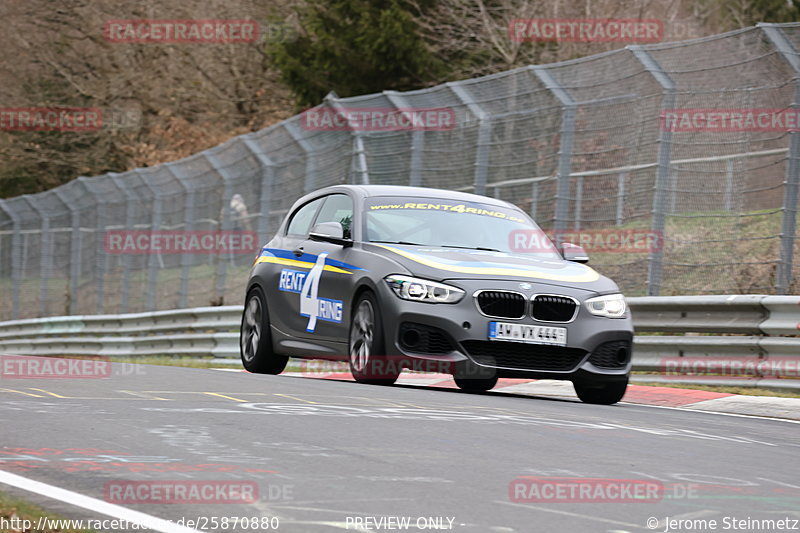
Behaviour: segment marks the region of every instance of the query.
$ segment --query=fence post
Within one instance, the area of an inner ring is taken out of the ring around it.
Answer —
[[[410,165],[409,186],[423,186],[422,173],[424,142],[424,136],[425,132],[422,130],[414,130],[411,135],[411,156]]]
[[[570,180],[572,170],[571,166],[574,140],[577,104],[570,94],[564,89],[560,85],[544,66],[530,66],[529,68],[549,91],[558,99],[562,106],[562,125],[560,135],[559,158],[554,226],[556,232],[568,230]]]
[[[98,209],[97,218],[97,224],[94,241],[95,253],[95,266],[98,270],[95,272],[96,292],[96,313],[101,314],[104,312],[105,304],[105,297],[104,286],[106,273],[108,270],[108,255],[104,249],[104,243],[105,229],[107,225],[101,225],[100,211]],[[97,194],[94,182],[90,179],[82,176],[76,179],[93,198],[96,204],[101,204],[95,208],[107,205],[107,197],[101,193]]]
[[[348,120],[348,128],[353,142],[351,170],[352,177],[350,183],[357,184],[369,184],[370,182],[366,157],[366,152],[362,133],[353,129],[350,122]],[[323,100],[329,103],[334,109],[338,111],[343,109],[336,97],[335,93],[331,92]]]
[[[670,193],[670,205],[669,209],[668,214],[675,214],[677,207],[677,199],[679,179],[679,173],[676,169],[676,171],[670,173],[670,179],[669,183]]]
[[[130,192],[123,188],[114,177],[111,172],[106,175],[110,184],[125,197],[126,213],[132,209],[134,202],[131,198]],[[108,273],[113,256],[106,248],[106,243],[105,234],[98,236],[96,247],[103,252],[103,271]],[[118,308],[122,308],[122,300],[125,299],[125,306],[127,306],[127,286],[127,278],[124,278],[123,284],[120,288],[120,300]],[[123,276],[126,276],[127,268],[127,255],[123,253],[116,258],[117,263],[123,266]],[[122,222],[118,216],[114,216],[115,224],[106,224],[105,228],[116,226],[121,226],[129,230],[127,216],[125,222]],[[98,313],[102,313],[106,312],[107,306],[105,301],[100,302],[101,294],[99,291],[98,296]],[[104,289],[104,283],[99,283],[99,287]]]
[[[50,270],[53,263],[52,250],[52,236],[50,230],[50,218],[46,209],[42,209],[38,204],[36,195],[22,195],[22,197],[40,217],[41,221],[40,232],[41,230],[40,241],[41,250],[40,255],[40,301],[39,316],[43,317],[48,315],[47,311],[48,295],[48,288],[50,276]]]
[[[625,190],[626,174],[623,172],[619,174],[618,179],[617,206],[616,204],[616,225],[621,226],[624,222],[624,206]]]
[[[414,129],[411,134],[410,157],[409,182],[409,186],[422,186],[422,160],[424,144],[424,130]],[[407,102],[402,95],[394,91],[382,91],[388,100],[398,109],[403,109]]]
[[[730,158],[725,161],[726,165],[726,177],[724,195],[724,202],[726,211],[731,211],[733,207],[733,201],[732,203],[734,185],[733,174],[733,159]]]
[[[203,155],[213,169],[223,179],[223,200],[222,204],[223,210],[223,218],[221,222],[221,231],[231,230],[230,203],[233,195],[232,184],[233,179],[235,178],[219,159],[216,154],[210,151],[205,151]],[[220,256],[220,250],[216,250],[218,259],[217,268],[216,297],[220,302],[224,298],[225,290],[225,286],[227,275],[228,255]]]
[[[22,259],[20,255],[21,244],[20,239],[21,223],[18,214],[10,207],[6,201],[0,199],[0,209],[6,212],[12,221],[13,227],[11,250],[11,271],[12,293],[12,319],[18,319],[20,316],[20,288],[22,275],[21,268]]]
[[[788,294],[791,289],[793,264],[793,255],[795,243],[798,190],[800,186],[800,131],[795,129],[790,132],[790,143],[784,191],[783,208],[780,242],[780,253],[776,276],[776,294]],[[760,22],[758,25],[780,54],[795,72],[793,101],[789,107],[796,112],[800,109],[800,57],[795,47],[782,31],[779,26]]]
[[[126,195],[126,203],[125,226],[128,231],[133,231],[136,221],[136,208],[138,197],[127,187],[121,182],[120,175],[115,173],[108,173],[109,176],[119,190],[120,190]],[[131,264],[131,259],[130,255],[124,254],[121,259],[123,266],[123,278],[121,290],[120,308],[120,312],[125,313],[128,309],[130,284]]]
[[[668,128],[662,127],[662,120],[659,116],[659,149],[653,201],[651,229],[655,235],[661,235],[663,241],[666,218],[667,198],[670,182],[671,141],[672,133]],[[662,113],[667,110],[674,109],[676,101],[676,87],[675,83],[650,54],[645,49],[638,45],[631,45],[627,47],[635,57],[662,87],[662,100],[661,107]],[[660,294],[663,277],[663,245],[650,252],[648,267],[648,296],[656,296]]]
[[[365,185],[370,183],[366,157],[366,152],[363,137],[362,135],[356,134],[354,137],[355,150],[353,164],[353,169],[354,169],[352,182],[355,184],[363,184]]]
[[[188,232],[194,229],[195,188],[192,185],[191,180],[187,179],[180,166],[172,162],[165,164],[166,169],[171,173],[182,188],[185,194],[184,213],[184,231]],[[189,253],[184,252],[181,256],[181,280],[179,289],[178,308],[184,308],[188,307],[188,295],[189,289],[188,285],[191,267],[194,263],[194,255]]]
[[[82,268],[81,259],[82,235],[80,229],[80,214],[71,203],[68,198],[65,198],[62,191],[56,188],[54,192],[70,212],[71,218],[70,261],[70,271],[69,292],[67,306],[67,313],[71,315],[77,313],[77,298],[79,286],[79,279]]]
[[[161,260],[160,254],[156,254],[150,253],[148,259],[148,280],[145,298],[145,311],[154,311],[156,306],[156,297],[157,285]],[[142,176],[142,181],[151,192],[153,197],[151,226],[150,230],[152,233],[159,231],[161,226],[163,202],[159,190],[150,183],[146,176]]]
[[[479,127],[476,151],[474,180],[473,181],[474,193],[480,195],[485,195],[488,178],[488,171],[492,130],[491,116],[482,109],[474,100],[468,91],[460,83],[448,82],[446,84],[459,99],[479,121]]]
[[[287,121],[284,126],[286,130],[306,154],[306,164],[303,193],[306,194],[316,189],[317,177],[316,158],[315,160],[313,146],[303,135],[296,125],[292,121]]]
[[[262,150],[260,146],[252,138],[246,137],[242,137],[246,149],[254,155],[263,169],[259,211],[261,214],[258,226],[258,232],[262,239],[267,239],[270,225],[272,190],[275,172],[275,164]]]

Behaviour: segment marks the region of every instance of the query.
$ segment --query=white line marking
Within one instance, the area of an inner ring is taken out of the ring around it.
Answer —
[[[662,409],[677,410],[686,412],[701,413],[755,419],[770,420],[800,424],[800,420],[760,415],[741,414],[707,410],[696,408],[655,405],[625,402],[624,399],[619,403],[632,407],[657,408]],[[526,394],[521,391],[510,390],[506,393],[517,394],[523,396],[534,397],[557,400],[561,400],[565,397],[554,394],[548,394],[544,392],[539,392],[532,394]],[[503,394],[505,387],[491,391]],[[216,368],[211,370],[235,371],[233,369],[222,369]],[[703,402],[698,402],[690,405],[697,405]],[[512,386],[524,385],[524,383]],[[417,387],[423,389],[427,387]],[[241,372],[241,370],[235,370]]]
[[[674,410],[688,412],[710,414],[752,419],[757,419],[777,421],[800,424],[800,420],[786,419],[788,418],[771,417],[763,415],[753,415],[723,412],[684,407],[666,406],[658,405],[636,404],[624,402],[620,402],[628,406],[635,406],[647,408],[652,408]]]
[[[169,521],[106,502],[71,491],[33,480],[4,471],[0,471],[0,483],[4,484],[60,501],[104,515],[134,523],[149,529],[163,533],[204,533],[197,530],[182,526]]]
[[[757,479],[767,481],[791,488],[800,488],[800,486],[796,485],[766,478],[760,477],[755,479]]]

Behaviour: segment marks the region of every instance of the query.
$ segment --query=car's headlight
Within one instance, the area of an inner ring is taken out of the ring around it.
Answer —
[[[622,294],[611,294],[587,299],[585,303],[590,313],[599,316],[603,316],[611,318],[620,318],[625,316],[627,306]]]
[[[462,299],[465,293],[462,289],[445,284],[413,277],[401,275],[388,275],[385,279],[391,289],[401,298],[408,300],[430,303],[456,303]]]

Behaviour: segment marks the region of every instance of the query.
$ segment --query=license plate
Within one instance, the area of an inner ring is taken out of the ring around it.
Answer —
[[[489,340],[493,340],[552,345],[565,346],[567,342],[567,329],[562,327],[540,326],[514,323],[494,322],[489,322]]]

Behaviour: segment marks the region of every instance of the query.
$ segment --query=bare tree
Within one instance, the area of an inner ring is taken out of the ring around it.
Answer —
[[[474,77],[525,65],[551,63],[623,47],[629,42],[578,42],[571,40],[536,42],[525,42],[513,36],[510,30],[514,21],[532,19],[656,19],[663,23],[665,41],[670,39],[670,24],[679,23],[683,25],[692,24],[692,36],[710,35],[715,32],[713,28],[700,29],[707,13],[698,8],[697,3],[685,0],[597,0],[541,2],[533,0],[440,0],[431,10],[420,4],[415,4],[425,36],[438,56],[449,59],[458,70],[452,78]]]
[[[111,0],[65,0],[56,6],[46,0],[0,4],[0,14],[6,22],[6,32],[0,39],[4,53],[0,61],[0,107],[88,107],[101,109],[108,120],[105,129],[93,132],[3,132],[0,136],[0,157],[22,173],[42,174],[46,183],[33,184],[33,189],[52,185],[78,175],[145,166],[183,157],[220,143],[234,135],[262,128],[291,114],[291,98],[264,57],[264,38],[275,38],[274,24],[290,15],[289,1],[212,0],[207,2],[191,2],[146,0],[122,6]],[[110,20],[165,20],[206,19],[249,19],[261,26],[261,39],[245,43],[111,43],[104,35],[104,27]]]

